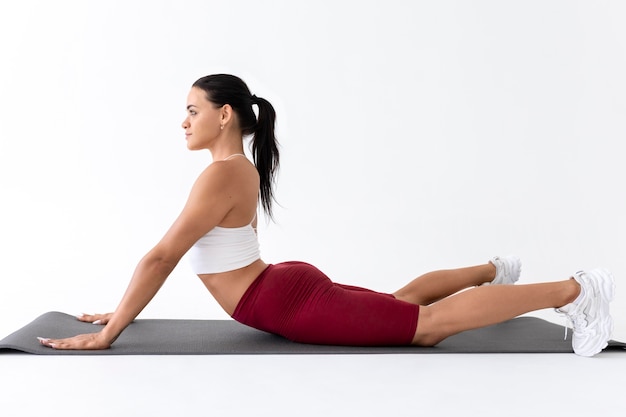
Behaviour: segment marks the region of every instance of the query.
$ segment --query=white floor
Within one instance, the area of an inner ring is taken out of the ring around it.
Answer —
[[[578,416],[623,416],[626,410],[625,392],[626,352],[605,352],[593,358],[583,358],[568,354],[503,354],[268,356],[121,356],[87,357],[37,356],[21,354],[0,354],[0,416],[189,416],[193,415],[232,416],[409,416],[414,415],[521,416],[525,417],[555,415]]]

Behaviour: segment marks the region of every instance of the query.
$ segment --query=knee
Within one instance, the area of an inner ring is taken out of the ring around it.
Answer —
[[[420,311],[416,331],[411,344],[418,346],[430,347],[436,345],[445,339],[445,335],[434,322],[434,318],[430,308],[427,306],[420,306]]]
[[[413,345],[425,347],[431,347],[436,345],[446,338],[440,334],[432,333],[424,333],[416,332],[412,342],[412,346]]]

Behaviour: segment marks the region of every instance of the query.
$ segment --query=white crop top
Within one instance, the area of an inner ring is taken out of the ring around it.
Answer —
[[[242,227],[228,228],[217,226],[199,239],[190,249],[187,254],[193,271],[197,274],[207,274],[225,272],[245,267],[251,264],[260,258],[260,251],[259,244],[256,232],[251,223]]]

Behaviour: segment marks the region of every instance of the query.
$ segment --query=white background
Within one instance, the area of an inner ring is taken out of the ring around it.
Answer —
[[[626,340],[626,202],[623,140],[626,136],[626,4],[618,1],[242,1],[1,1],[0,15],[0,339],[50,309],[71,313],[111,311],[115,308],[139,259],[155,244],[176,217],[196,176],[211,161],[209,152],[188,152],[180,125],[185,115],[186,94],[194,80],[209,73],[226,72],[242,76],[254,93],[271,101],[277,110],[282,163],[277,192],[276,223],[260,223],[262,254],[267,263],[296,259],[314,263],[336,281],[392,292],[425,271],[484,263],[493,255],[518,254],[524,261],[521,283],[565,279],[578,269],[603,266],[613,270],[619,289],[612,308],[616,323],[615,339]],[[194,318],[227,318],[183,260],[141,317]],[[293,369],[292,359],[268,358],[254,362],[262,369]],[[51,365],[13,356],[20,369]],[[532,314],[561,324],[562,318],[547,310]],[[406,359],[390,358],[385,366],[406,368]],[[319,358],[299,365],[319,370]],[[335,399],[357,394],[339,390]],[[451,361],[463,367],[463,354]]]

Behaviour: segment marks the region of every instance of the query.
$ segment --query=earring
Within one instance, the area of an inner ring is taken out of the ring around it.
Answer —
[[[220,128],[222,131],[224,127],[223,123],[221,126],[220,124]]]

